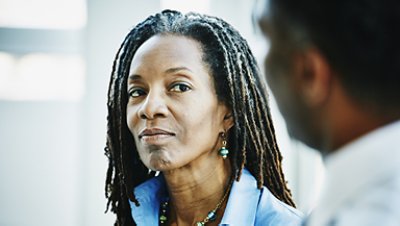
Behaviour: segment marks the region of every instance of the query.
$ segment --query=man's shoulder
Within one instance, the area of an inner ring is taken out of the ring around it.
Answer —
[[[396,208],[400,210],[400,171],[399,171],[380,179],[382,180],[378,180],[373,184],[369,184],[369,187],[365,188],[361,191],[357,193],[345,204],[347,208],[356,210],[359,209],[372,208],[377,209],[378,207],[387,208]]]
[[[373,226],[375,225],[396,226],[400,225],[400,171],[394,177],[382,183],[370,187],[347,202],[343,206],[332,219],[333,219],[331,224],[336,226],[355,225]]]

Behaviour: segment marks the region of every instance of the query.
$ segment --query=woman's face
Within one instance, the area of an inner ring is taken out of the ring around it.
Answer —
[[[167,35],[156,35],[151,38],[141,45],[133,58],[129,75],[127,91],[129,95],[129,100],[127,104],[127,124],[135,140],[138,152],[143,163],[150,169],[160,171],[172,170],[189,165],[194,165],[208,158],[218,158],[217,151],[221,146],[219,133],[228,130],[232,125],[232,118],[223,120],[229,113],[226,106],[218,102],[212,78],[207,66],[202,60],[202,53],[200,45],[197,41],[181,36]]]

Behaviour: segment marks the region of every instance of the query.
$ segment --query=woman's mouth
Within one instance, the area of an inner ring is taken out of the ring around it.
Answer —
[[[162,129],[158,128],[146,128],[142,130],[139,135],[139,139],[143,142],[149,144],[158,144],[163,141],[167,139],[175,136],[175,134],[174,133],[167,130]]]

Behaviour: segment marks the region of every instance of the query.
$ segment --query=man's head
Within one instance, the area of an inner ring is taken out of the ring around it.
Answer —
[[[335,148],[332,140],[337,130],[345,128],[333,124],[344,123],[358,115],[362,118],[382,118],[376,121],[375,126],[381,122],[387,122],[400,117],[400,93],[398,89],[400,82],[400,35],[399,27],[400,23],[400,2],[393,0],[384,1],[368,0],[334,0],[328,1],[306,0],[302,1],[288,0],[268,0],[264,6],[262,15],[258,17],[260,26],[270,43],[270,49],[265,61],[267,80],[277,100],[280,109],[288,124],[289,133],[294,137],[315,148],[322,149]]]

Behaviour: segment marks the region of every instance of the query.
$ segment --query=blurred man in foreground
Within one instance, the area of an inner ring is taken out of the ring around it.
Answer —
[[[287,123],[289,134],[293,137],[318,150],[322,153],[327,170],[325,187],[319,202],[305,224],[309,226],[400,226],[400,30],[400,1],[390,0],[385,1],[367,0],[331,0],[327,1],[307,0],[300,1],[288,0],[270,0],[264,5],[262,14],[258,16],[259,24],[270,46],[265,62],[267,81],[277,101],[279,108]]]

